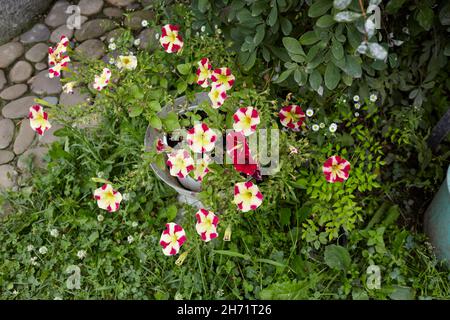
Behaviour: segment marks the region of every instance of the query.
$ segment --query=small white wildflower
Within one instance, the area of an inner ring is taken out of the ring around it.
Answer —
[[[312,117],[314,113],[314,110],[312,108],[308,108],[306,111],[306,115],[309,117]]]
[[[18,295],[19,292],[16,290],[15,290],[11,293],[14,295]]]
[[[298,154],[298,152],[297,148],[293,147],[294,146],[289,146],[290,153],[291,155],[294,154]]]
[[[336,132],[337,128],[337,124],[333,123],[329,126],[329,131],[332,133]]]
[[[356,116],[354,117],[359,117],[360,114],[357,112],[356,111],[354,115]]]
[[[130,244],[134,242],[134,237],[131,235],[130,234],[127,238],[128,243]]]
[[[49,251],[48,250],[45,246],[43,246],[39,248],[39,253],[44,254],[45,254]]]
[[[50,229],[50,234],[51,236],[56,238],[57,236],[58,238],[59,233],[57,229],[52,229],[51,231]]]
[[[98,215],[97,218],[98,221],[101,222],[104,220],[104,216],[102,215]]]
[[[355,103],[354,105],[355,109],[358,109],[356,110],[360,109],[361,105],[360,103]]]
[[[139,46],[141,42],[141,39],[137,38],[139,39],[135,39],[134,41],[134,45],[136,46]]]
[[[323,123],[324,122],[320,123],[319,127],[320,125],[320,128],[324,129],[322,128],[325,128],[325,124]]]
[[[174,300],[183,300],[183,298],[182,294],[181,294],[178,292],[177,292],[174,297]]]
[[[109,39],[109,43],[114,43],[115,42],[115,38],[113,37]]]
[[[196,37],[199,37],[200,33],[199,35],[199,32],[197,32],[195,33]]]
[[[409,34],[409,29],[407,27],[403,27],[402,29],[403,33],[410,35]]]
[[[218,29],[218,25],[217,24],[213,27],[216,29]]]
[[[58,296],[57,296],[53,299],[56,300],[62,300],[62,298]]]
[[[222,32],[222,30],[221,29],[217,29],[216,31],[218,35],[219,33],[219,36]]]
[[[32,251],[34,250],[34,246],[30,244],[30,245],[27,246],[27,251],[31,252]]]
[[[376,102],[378,98],[376,94],[371,94],[370,97],[370,101],[372,102]]]
[[[201,27],[201,32],[205,32],[206,28],[204,25]]]
[[[109,50],[113,51],[116,50],[117,47],[115,43],[110,43],[108,47],[109,49]]]
[[[355,95],[353,98],[354,102],[359,102],[360,99],[359,95]]]
[[[138,223],[136,221],[132,223],[132,227],[134,228],[138,226]]]
[[[319,125],[315,124],[312,125],[312,130],[314,131],[318,131],[319,129]]]
[[[109,63],[109,64],[113,64],[111,65],[115,64],[115,59],[114,58],[110,58]]]
[[[38,257],[33,257],[30,259],[30,263],[34,266],[37,266],[38,264],[37,260],[36,262],[37,258]]]
[[[130,198],[130,197],[129,193],[124,193],[122,196],[122,200],[124,201],[128,201]]]
[[[158,40],[160,36],[160,34],[158,33],[155,34],[155,39]]]
[[[342,100],[344,104],[345,102],[346,104],[347,100],[345,98]]]
[[[77,253],[77,255],[79,259],[83,259],[85,258],[87,254],[85,250],[79,250]]]
[[[147,27],[148,25],[148,21],[146,20],[142,20],[141,24],[143,28],[144,27]]]

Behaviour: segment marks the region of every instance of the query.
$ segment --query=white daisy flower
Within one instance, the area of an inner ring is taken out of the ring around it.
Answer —
[[[155,39],[158,40],[160,36],[160,34],[158,33],[155,34]]]
[[[110,58],[109,63],[110,64],[115,64],[115,59],[114,58]]]
[[[104,216],[102,215],[98,215],[97,218],[98,221],[101,222],[104,220]]]
[[[59,233],[57,229],[52,229],[51,231],[50,229],[50,234],[51,236],[56,238],[57,236],[58,238]]]
[[[139,39],[135,39],[134,41],[134,45],[136,46],[139,46],[141,42],[141,39],[137,38]]]
[[[147,27],[148,25],[148,21],[146,20],[142,20],[141,24],[143,28],[144,27]]]
[[[201,27],[201,32],[205,32],[206,28],[204,25]]]
[[[315,124],[312,125],[312,130],[314,131],[318,131],[320,129],[319,125]]]
[[[320,123],[319,127],[320,125],[320,128],[324,129],[322,128],[325,128],[325,124],[323,123],[324,122]]]
[[[34,250],[34,246],[30,244],[30,245],[27,246],[27,251],[31,252],[32,251]]]
[[[361,105],[360,103],[355,103],[354,105],[355,109],[360,109]]]
[[[39,248],[39,253],[42,254],[46,254],[48,251],[48,249],[44,246],[43,246]]]
[[[110,43],[108,47],[109,49],[109,50],[113,51],[116,50],[117,47],[115,43]]]
[[[354,117],[359,117],[360,114],[357,112],[356,111],[354,115],[356,116]]]
[[[355,95],[353,98],[354,103],[355,102],[359,102],[360,98],[359,95]]]
[[[134,237],[131,235],[130,234],[127,238],[128,243],[130,244],[134,242]]]
[[[36,255],[34,258],[33,256],[30,260],[31,265],[36,266],[38,265],[38,262],[36,261],[37,259]]]
[[[376,94],[371,94],[370,97],[370,101],[372,102],[376,102],[378,98]]]
[[[310,108],[309,107],[306,111],[306,115],[309,117],[312,117],[314,113],[314,110]]]
[[[134,228],[138,226],[138,223],[136,221],[132,223],[132,227]]]
[[[333,123],[329,126],[329,131],[332,133],[336,132],[337,128],[337,124]]]
[[[77,253],[77,255],[79,259],[83,259],[85,258],[87,254],[85,250],[79,250]]]
[[[109,43],[114,43],[115,42],[115,38],[113,37],[109,39]]]

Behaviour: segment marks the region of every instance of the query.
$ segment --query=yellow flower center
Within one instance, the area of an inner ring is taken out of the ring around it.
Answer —
[[[221,83],[226,84],[228,81],[228,77],[225,75],[222,74],[218,76],[218,81]]]
[[[242,193],[242,198],[246,201],[250,201],[252,199],[253,195],[251,191],[246,191]]]
[[[185,162],[183,158],[177,158],[175,161],[175,166],[178,168],[184,168],[185,166]]]
[[[177,34],[176,33],[172,31],[172,33],[171,31],[168,35],[169,39],[169,41],[173,43],[174,42],[175,42],[177,38]]]
[[[124,65],[127,65],[131,63],[131,60],[128,58],[123,58],[122,62],[123,62]]]
[[[252,126],[251,125],[252,118],[248,116],[246,116],[246,117],[242,119],[243,124],[248,127]]]
[[[175,244],[178,240],[178,238],[176,234],[173,234],[171,238],[172,245],[173,244]]]
[[[115,198],[113,191],[109,191],[105,193],[104,194],[104,199],[108,202],[112,202],[116,199]]]

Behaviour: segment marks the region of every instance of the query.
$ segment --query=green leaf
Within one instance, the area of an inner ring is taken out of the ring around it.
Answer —
[[[352,22],[362,17],[362,14],[354,12],[348,11],[338,12],[334,17],[334,20],[338,22]]]
[[[291,214],[291,209],[286,207],[282,208],[281,208],[279,212],[280,214],[280,224],[283,226],[289,225],[290,224]]]
[[[156,129],[160,130],[162,127],[162,123],[160,118],[156,116],[152,116],[149,122],[150,126]]]
[[[343,46],[340,42],[336,41],[332,41],[332,43],[331,50],[333,55],[337,60],[341,60],[344,59],[344,50]]]
[[[314,70],[309,77],[309,81],[310,85],[313,90],[317,91],[322,83],[322,77],[318,70]]]
[[[318,0],[313,2],[308,11],[308,16],[312,18],[315,18],[321,16],[327,12],[332,6],[333,5],[331,0]]]
[[[180,94],[184,92],[185,91],[186,91],[188,85],[187,84],[185,81],[181,81],[177,83],[177,93]]]
[[[389,14],[393,14],[397,13],[397,12],[403,5],[406,1],[407,0],[392,0],[388,2],[386,6],[386,12]]]
[[[174,220],[176,217],[178,210],[176,206],[172,204],[173,205],[170,205],[164,209],[164,214],[166,218],[169,222]]]
[[[292,28],[292,24],[289,19],[288,19],[284,17],[280,17],[280,21],[281,29],[284,35],[288,35],[291,33],[293,26]]]
[[[247,71],[250,70],[253,66],[256,60],[256,58],[257,50],[253,50],[252,52],[239,52],[238,57],[239,64]]]
[[[276,83],[280,83],[284,81],[290,76],[293,71],[293,69],[288,69],[281,73],[281,75],[273,82]]]
[[[284,37],[282,41],[285,48],[287,49],[288,53],[292,53],[298,55],[305,55],[304,51],[298,40],[294,38],[290,37]]]
[[[415,291],[411,288],[402,286],[394,285],[394,292],[391,293],[389,297],[393,300],[413,300],[415,297]]]
[[[330,90],[331,90],[335,89],[340,81],[340,72],[338,68],[331,62],[330,61],[327,65],[325,72],[325,86]]]
[[[434,14],[432,9],[425,5],[420,8],[418,13],[417,14],[416,19],[419,23],[426,31],[430,30],[433,23]]]
[[[301,36],[299,40],[301,45],[311,45],[319,41],[320,40],[316,35],[314,31],[308,31]]]
[[[198,0],[198,8],[200,12],[205,13],[208,9],[210,7],[209,0]]]
[[[439,18],[442,25],[446,26],[450,25],[450,3],[448,3],[440,10],[439,14]]]
[[[346,61],[345,70],[344,70],[346,73],[354,78],[359,78],[362,76],[362,72],[361,65],[360,61],[354,56],[347,55],[346,57]]]
[[[278,16],[278,12],[277,5],[274,5],[273,8],[272,8],[267,20],[267,24],[272,27],[274,26],[277,21]]]
[[[241,254],[241,253],[229,250],[211,250],[215,253],[228,256],[242,258],[242,259],[249,260],[251,257],[247,254]]]
[[[263,23],[256,28],[256,33],[253,39],[253,42],[255,46],[257,46],[263,41],[265,34],[265,26]]]
[[[181,73],[179,74],[186,75],[191,72],[191,64],[187,63],[185,64],[181,64],[177,65],[177,70]]]
[[[334,24],[336,23],[336,22],[331,15],[325,15],[321,17],[316,21],[316,26],[317,26],[321,28],[328,28]]]
[[[325,248],[324,259],[326,264],[331,268],[344,271],[348,270],[350,266],[351,262],[351,258],[349,253],[347,249],[341,246],[337,245],[329,245]]]
[[[166,130],[170,132],[179,128],[180,128],[180,125],[178,120],[178,116],[177,114],[173,112],[169,112],[166,117],[167,118],[162,119],[162,121],[166,129]]]
[[[136,105],[134,105],[129,108],[129,116],[132,117],[136,117],[142,114],[143,110],[143,106],[140,104]]]
[[[334,8],[339,9],[337,10],[342,10],[348,7],[350,4],[352,0],[334,0],[333,3]]]
[[[151,101],[148,105],[151,110],[155,112],[159,112],[161,110],[161,106],[159,102],[160,101]]]
[[[300,68],[300,67],[296,69],[294,73],[294,79],[300,87],[306,84],[308,77],[306,73]]]

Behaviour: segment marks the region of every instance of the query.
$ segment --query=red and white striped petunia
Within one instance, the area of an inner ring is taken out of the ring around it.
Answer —
[[[212,107],[215,109],[216,109],[223,105],[223,104],[227,98],[226,90],[225,90],[221,87],[218,88],[212,87],[208,95],[212,103]]]
[[[248,107],[244,108],[239,108],[233,116],[234,124],[233,122],[233,127],[236,132],[242,132],[246,136],[250,135],[256,131],[256,126],[260,123],[260,119],[258,111],[252,107]]]
[[[232,160],[234,168],[239,172],[245,173],[247,175],[253,175],[256,171],[258,169],[258,165],[255,159],[252,157],[250,149],[248,145],[246,137],[240,132],[236,132],[234,131],[227,134],[226,139],[226,150],[228,154]]]
[[[100,91],[107,86],[110,80],[111,76],[111,72],[108,68],[104,68],[101,75],[100,76],[96,75],[95,76],[94,85],[93,85],[96,90]]]
[[[160,42],[166,52],[171,53],[176,53],[182,49],[184,43],[182,38],[179,34],[179,27],[175,25],[167,24],[162,27],[162,29],[160,38]]]
[[[200,235],[202,240],[206,242],[218,237],[217,227],[219,220],[217,216],[211,211],[201,208],[196,214],[197,223],[196,224],[196,232]]]
[[[94,191],[94,197],[97,201],[99,208],[112,212],[119,210],[120,203],[122,200],[122,195],[118,191],[114,190],[110,184],[105,184],[99,188]]]
[[[208,165],[212,162],[211,158],[206,154],[203,154],[203,155],[202,159],[197,162],[195,166],[195,168],[193,172],[194,174],[194,178],[198,181],[202,181],[204,177],[209,171]]]
[[[351,170],[351,166],[349,162],[345,159],[338,156],[332,156],[325,161],[323,165],[322,170],[325,176],[327,181],[332,183],[339,182],[343,182],[349,178],[349,171]]]
[[[212,129],[211,129],[204,123],[196,123],[194,127],[188,130],[186,140],[191,150],[196,153],[203,153],[212,151],[214,149],[216,140],[217,140],[217,136]]]
[[[169,256],[178,254],[179,250],[186,240],[186,235],[184,229],[179,225],[175,223],[171,222],[166,224],[166,229],[162,233],[160,240],[160,245],[162,246],[164,255]]]
[[[57,44],[55,48],[49,46],[48,53],[48,63],[50,67],[49,70],[49,78],[60,77],[61,73],[61,70],[66,70],[70,61],[70,57],[66,53],[67,48],[69,44],[69,40],[66,36],[62,36],[59,43]]]
[[[159,154],[165,151],[168,147],[163,141],[161,138],[159,138],[156,143],[156,150],[158,154]]]
[[[235,81],[235,78],[230,69],[225,67],[221,67],[223,68],[218,68],[213,71],[211,75],[211,79],[213,87],[218,88],[224,88],[222,89],[227,90],[231,89]]]
[[[255,210],[261,205],[263,200],[263,196],[258,187],[250,181],[245,182],[236,183],[234,189],[234,202],[242,212],[247,212],[251,210]]]
[[[30,127],[35,131],[41,136],[43,136],[45,132],[51,128],[51,124],[48,120],[48,115],[44,110],[42,106],[38,105],[32,105],[34,106],[30,107],[28,116],[30,121]]]
[[[169,167],[171,175],[181,178],[185,178],[189,173],[190,171],[194,170],[194,161],[190,155],[189,152],[183,149],[177,149],[168,155],[168,159],[166,163]]]
[[[198,63],[199,67],[196,72],[197,76],[197,84],[204,88],[208,87],[212,73],[212,70],[211,72],[212,67],[208,58],[202,58]]]
[[[303,123],[305,118],[305,114],[299,105],[290,105],[285,107],[284,107],[280,110],[279,115],[280,120],[283,126],[287,127],[293,130],[294,131],[299,131]]]

